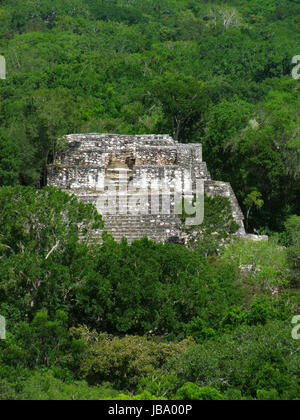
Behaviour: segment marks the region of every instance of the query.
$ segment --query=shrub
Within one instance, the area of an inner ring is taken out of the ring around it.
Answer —
[[[80,375],[91,383],[111,382],[116,389],[126,389],[132,391],[136,390],[143,378],[153,373],[156,369],[160,369],[170,363],[175,363],[178,359],[194,342],[191,340],[185,340],[179,343],[169,343],[157,342],[147,339],[147,337],[127,336],[122,338],[116,337],[111,337],[105,333],[90,332],[85,326],[80,328],[71,330],[72,336],[83,341],[85,345],[85,350],[82,355],[80,363]]]
[[[231,333],[222,336],[215,340],[191,347],[187,352],[182,355],[178,363],[174,369],[174,373],[178,376],[180,385],[190,381],[200,387],[210,386],[223,393],[231,389],[237,389],[241,391],[243,397],[249,397],[256,398],[257,390],[263,389],[267,391],[276,390],[282,399],[287,395],[295,396],[296,389],[300,390],[297,375],[299,371],[299,344],[291,338],[291,322],[274,321],[262,326],[240,326]]]
[[[221,400],[225,399],[223,397],[218,390],[215,389],[210,387],[203,387],[201,388],[193,383],[187,382],[185,385],[178,390],[176,395],[176,399],[183,400]]]

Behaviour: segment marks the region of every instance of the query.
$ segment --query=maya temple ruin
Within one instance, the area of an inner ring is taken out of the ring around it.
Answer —
[[[180,241],[182,235],[178,210],[178,198],[182,188],[187,196],[192,197],[194,189],[200,185],[208,196],[220,195],[229,198],[231,205],[233,218],[240,227],[237,234],[241,236],[246,235],[243,221],[244,217],[234,193],[229,183],[212,180],[206,164],[202,158],[202,144],[182,144],[175,141],[168,135],[124,135],[102,134],[72,134],[65,137],[65,146],[48,169],[48,184],[59,188],[68,193],[76,195],[81,201],[94,203],[104,220],[106,231],[119,241],[125,236],[129,242],[145,237],[158,242]]]

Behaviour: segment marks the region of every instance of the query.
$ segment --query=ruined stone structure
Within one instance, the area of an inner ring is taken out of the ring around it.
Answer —
[[[184,185],[184,178],[190,174],[191,184],[188,189],[193,191],[196,183],[201,181],[207,194],[212,196],[217,195],[228,197],[231,203],[233,217],[240,227],[238,234],[245,235],[243,216],[234,193],[229,183],[213,181],[202,158],[202,144],[180,144],[167,135],[138,135],[88,134],[75,134],[66,136],[66,146],[52,165],[48,169],[48,185],[52,185],[74,194],[84,202],[90,202],[95,203],[105,222],[105,230],[119,240],[123,237],[127,237],[129,242],[147,236],[151,240],[163,242],[180,240],[182,234],[180,228],[180,221],[176,210],[176,189],[174,189],[174,180]]]

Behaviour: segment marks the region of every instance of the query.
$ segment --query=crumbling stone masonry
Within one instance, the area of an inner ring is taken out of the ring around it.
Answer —
[[[75,194],[81,201],[94,203],[102,214],[105,224],[105,230],[119,240],[123,237],[127,238],[129,242],[146,236],[150,239],[158,242],[181,241],[182,233],[180,229],[180,221],[174,209],[174,192],[170,194],[170,212],[163,210],[164,198],[168,193],[166,186],[171,185],[174,179],[182,180],[187,173],[191,174],[192,184],[201,179],[204,183],[205,192],[210,196],[219,195],[227,197],[230,201],[234,218],[240,227],[238,234],[241,236],[245,235],[243,220],[244,218],[234,193],[229,183],[213,181],[202,158],[202,144],[180,144],[167,135],[124,135],[102,134],[74,134],[66,136],[66,146],[52,165],[48,166],[48,184],[60,188],[66,192]],[[112,201],[111,189],[107,186],[111,186],[118,192],[126,191],[127,213],[120,205],[119,199]],[[109,201],[114,214],[103,214],[98,202],[105,203]],[[147,196],[141,192],[143,184],[152,191]],[[139,205],[141,213],[136,212]],[[136,201],[139,194],[140,201]],[[153,212],[155,206],[157,211]]]

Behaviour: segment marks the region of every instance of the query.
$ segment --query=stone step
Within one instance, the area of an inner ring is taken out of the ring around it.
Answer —
[[[136,240],[141,240],[146,237],[150,240],[154,241],[155,242],[166,242],[166,241],[165,237],[161,236],[161,237],[156,235],[156,236],[143,235],[131,236],[130,237],[125,235],[121,236],[123,235],[117,236],[119,235],[112,235],[116,242],[121,242],[123,238],[126,238],[129,244]],[[101,243],[101,236],[98,238],[100,238],[99,240]]]
[[[175,226],[180,222],[176,223],[172,223],[172,224],[166,222],[158,223],[143,223],[135,222],[129,223],[131,222],[125,223],[115,223],[117,224],[111,223],[105,223],[105,221],[104,220],[104,225],[107,226],[109,226],[117,228],[125,228],[125,229],[129,227],[130,228],[134,227],[143,228],[155,229],[156,227],[159,228],[167,226]]]
[[[179,220],[180,219],[175,219],[171,221],[167,219],[162,221],[157,221],[153,222],[147,221],[129,221],[131,220],[123,221],[118,220],[114,221],[108,220],[104,218],[103,217],[104,224],[107,226],[114,226],[118,227],[122,226],[126,227],[137,226],[147,226],[147,225],[152,228],[152,227],[159,226],[165,226],[167,222],[169,226],[170,225],[174,225],[178,224]]]
[[[156,226],[133,225],[122,226],[110,225],[104,224],[104,229],[108,230],[121,231],[141,231],[139,230],[148,231],[154,231],[169,230],[172,228],[176,228],[177,225],[171,225],[173,226],[168,225]]]
[[[150,217],[146,219],[137,217],[135,216],[128,215],[126,216],[122,215],[122,217],[115,216],[109,215],[103,215],[103,219],[108,222],[116,223],[117,222],[121,223],[123,222],[127,223],[128,222],[133,223],[131,222],[142,223],[159,223],[167,221],[170,222],[174,221],[174,222],[179,218],[173,215],[164,215],[164,217],[159,218],[155,219]]]

